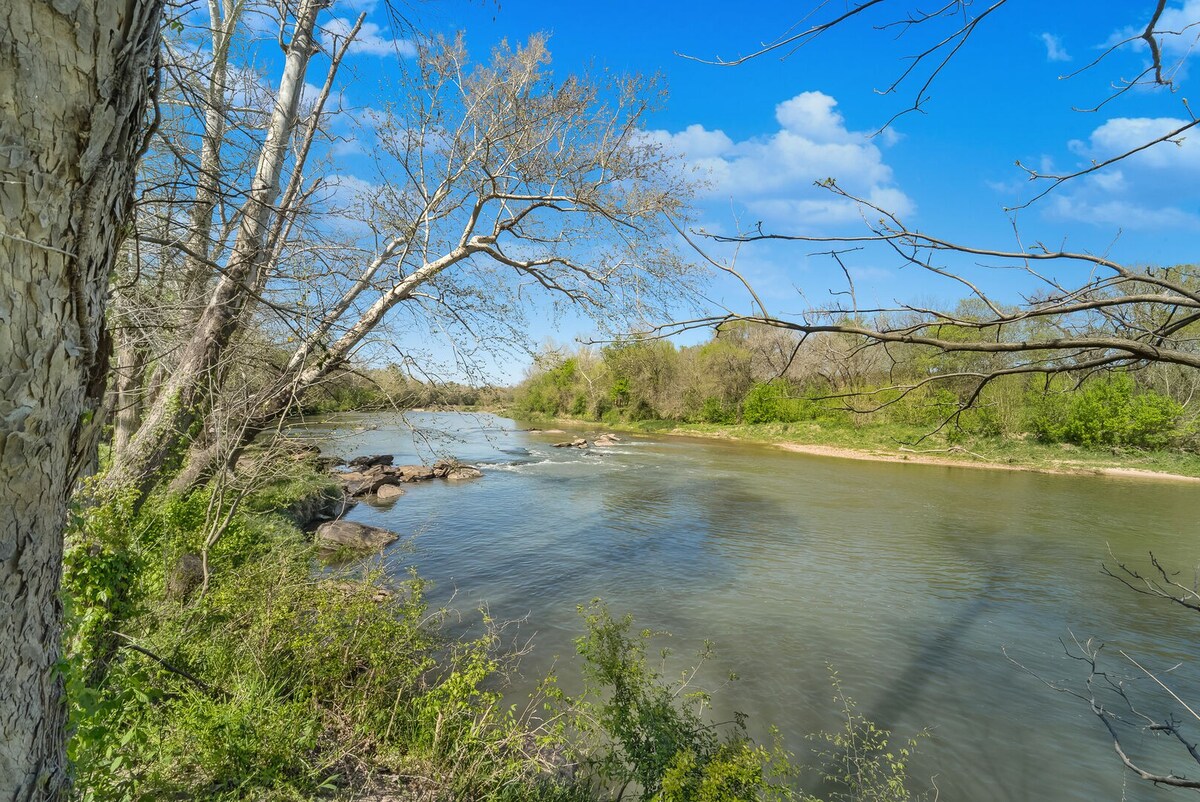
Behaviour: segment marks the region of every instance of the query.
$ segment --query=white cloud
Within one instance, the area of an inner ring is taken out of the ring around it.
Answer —
[[[1200,38],[1200,0],[1186,0],[1180,6],[1165,8],[1155,29],[1161,32],[1160,42],[1164,52],[1177,57],[1185,57],[1194,51]]]
[[[1064,62],[1071,61],[1071,57],[1063,45],[1060,37],[1051,33],[1045,32],[1039,35],[1046,49],[1048,61],[1055,62]]]
[[[1115,118],[1109,120],[1093,131],[1087,142],[1075,140],[1070,143],[1072,151],[1091,160],[1101,161],[1130,151],[1186,125],[1189,121],[1178,118]],[[1177,142],[1169,141],[1160,143],[1125,160],[1154,169],[1200,171],[1200,131],[1193,129],[1180,136]]]
[[[337,174],[329,177],[324,187],[323,202],[326,212],[330,215],[330,219],[343,232],[359,238],[370,236],[372,230],[367,221],[371,219],[370,204],[384,191],[381,186],[349,174]]]
[[[1073,195],[1056,198],[1052,205],[1051,213],[1055,218],[1079,221],[1095,225],[1109,225],[1131,230],[1147,230],[1200,227],[1200,216],[1173,206],[1151,207],[1123,200],[1106,200],[1090,198],[1078,193]]]
[[[1132,229],[1200,228],[1200,131],[1188,131],[1176,142],[1162,142],[1126,157],[1108,168],[1070,181],[1050,203],[1049,214],[1059,218]],[[1075,169],[1121,156],[1186,124],[1185,120],[1173,118],[1112,118],[1096,128],[1085,141],[1076,140],[1069,143],[1070,150],[1082,159]]]
[[[1166,7],[1155,26],[1157,40],[1163,55],[1165,69],[1169,77],[1181,80],[1186,60],[1200,50],[1200,0],[1184,0],[1179,4]],[[1149,20],[1147,18],[1138,24],[1123,27],[1112,33],[1107,43],[1108,47],[1127,42],[1137,51],[1147,51],[1146,42],[1140,38]]]
[[[817,91],[805,92],[776,105],[775,114],[779,129],[768,136],[736,141],[720,130],[709,130],[696,123],[676,133],[663,130],[647,131],[644,138],[682,156],[711,183],[705,192],[713,198],[731,198],[768,224],[825,228],[859,220],[860,212],[854,204],[812,184],[833,177],[845,191],[872,201],[902,216],[914,212],[914,202],[896,186],[891,168],[884,162],[881,150],[868,135],[848,129],[833,97]]]
[[[387,28],[371,22],[364,22],[348,51],[353,55],[363,54],[378,56],[392,56],[397,55],[407,58],[415,57],[417,50],[416,45],[410,40],[391,37]],[[335,17],[324,24],[321,36],[322,45],[330,50],[334,45],[336,40],[344,39],[353,28],[353,21],[346,17]]]

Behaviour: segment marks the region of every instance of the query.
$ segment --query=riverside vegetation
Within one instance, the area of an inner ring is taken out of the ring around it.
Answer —
[[[845,729],[820,736],[812,759],[798,759],[777,745],[751,741],[741,719],[717,724],[707,718],[709,694],[671,671],[677,661],[665,650],[652,660],[654,633],[637,630],[631,615],[616,616],[599,600],[580,608],[582,633],[577,642],[585,691],[568,697],[548,675],[532,698],[515,704],[499,693],[518,656],[504,646],[502,625],[483,615],[484,634],[465,641],[448,636],[441,626],[448,611],[429,607],[423,578],[389,579],[370,558],[322,568],[312,542],[286,513],[335,490],[311,453],[278,448],[249,456],[238,478],[187,495],[154,495],[135,509],[132,493],[106,497],[99,482],[86,489],[70,524],[64,583],[68,625],[63,666],[70,706],[75,799],[88,800],[369,798],[367,791],[402,799],[589,800],[632,798],[647,800],[817,799],[797,788],[818,784],[824,799],[909,800],[906,769],[915,741],[898,741],[857,714],[852,701],[835,685]],[[197,575],[180,577],[189,555],[203,557]]]
[[[1004,369],[1001,359],[985,354],[949,355],[911,346],[871,347],[867,340],[844,334],[799,335],[760,325],[741,323],[722,327],[704,344],[681,347],[664,340],[631,338],[596,348],[544,349],[510,400],[514,413],[525,417],[575,419],[647,431],[670,431],[833,446],[872,451],[948,454],[960,459],[1043,468],[1128,467],[1200,477],[1200,431],[1192,401],[1197,388],[1194,372],[1159,363],[1136,371],[1113,371],[1084,376],[1026,374],[990,381],[977,393],[978,377]]]

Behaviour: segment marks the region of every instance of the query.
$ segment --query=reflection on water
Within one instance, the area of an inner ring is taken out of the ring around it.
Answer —
[[[536,631],[536,649],[524,666],[533,676],[573,653],[572,639],[580,633],[575,606],[601,596],[618,611],[633,611],[641,624],[670,631],[678,653],[696,650],[705,636],[716,640],[719,655],[707,668],[714,685],[733,669],[743,678],[718,696],[718,712],[745,711],[760,734],[775,723],[799,754],[812,748],[804,733],[838,726],[826,666],[835,666],[864,714],[902,734],[932,730],[913,769],[917,777],[934,777],[943,800],[1034,800],[1158,799],[1165,794],[1123,774],[1100,725],[1078,701],[1053,692],[1005,659],[1001,647],[1049,679],[1080,679],[1080,666],[1065,657],[1059,638],[1098,636],[1162,668],[1196,656],[1200,623],[1099,575],[1109,550],[1135,561],[1152,549],[1165,563],[1187,570],[1196,563],[1198,487],[1169,483],[849,461],[783,452],[769,447],[706,440],[629,438],[606,452],[551,448],[563,436],[520,432],[512,421],[481,415],[416,414],[407,417],[343,416],[335,425],[313,428],[336,454],[392,452],[401,463],[448,453],[483,467],[485,478],[468,484],[418,484],[387,510],[360,504],[348,517],[416,536],[416,550],[387,555],[397,573],[414,563],[435,585],[434,597],[466,609],[485,601],[496,618],[528,617],[521,632]],[[1171,686],[1187,698],[1200,698],[1197,670],[1186,664]]]

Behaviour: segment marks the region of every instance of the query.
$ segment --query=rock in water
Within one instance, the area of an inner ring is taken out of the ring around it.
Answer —
[[[344,548],[364,552],[377,551],[394,542],[400,537],[391,531],[354,522],[341,520],[324,523],[317,528],[315,537],[318,545],[330,549]]]
[[[397,474],[402,482],[413,482],[430,480],[434,478],[434,472],[431,468],[421,465],[404,465],[395,469]]]
[[[393,455],[387,454],[382,454],[378,455],[364,455],[353,458],[347,463],[350,467],[367,468],[378,465],[380,466],[391,465],[394,459]]]
[[[387,484],[378,488],[376,492],[376,497],[382,501],[390,501],[404,494],[406,491],[397,485]]]
[[[477,468],[467,465],[458,465],[449,468],[444,478],[451,481],[458,481],[479,478],[482,476],[482,472]]]

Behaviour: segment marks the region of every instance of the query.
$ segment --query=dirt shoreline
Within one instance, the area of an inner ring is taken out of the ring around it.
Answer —
[[[773,446],[789,451],[818,456],[868,461],[917,464],[989,470],[1014,471],[1062,475],[1104,476],[1159,481],[1194,483],[1200,482],[1200,477],[1196,477],[1134,468],[1077,466],[1061,465],[1052,467],[1015,464],[1004,464],[972,461],[918,452],[891,454],[836,446],[803,444],[790,442],[773,442]]]

